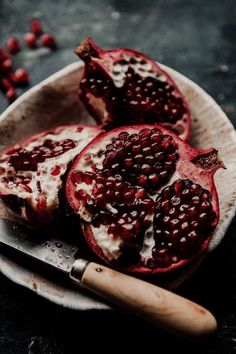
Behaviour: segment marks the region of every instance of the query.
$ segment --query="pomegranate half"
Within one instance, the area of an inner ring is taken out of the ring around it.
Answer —
[[[56,128],[30,137],[19,144],[12,147],[0,155],[0,197],[4,204],[15,213],[17,217],[34,224],[41,226],[50,222],[53,216],[61,212],[60,205],[64,197],[62,192],[64,177],[75,156],[94,138],[99,135],[102,131],[99,127],[92,127],[80,125],[72,125],[70,126],[61,126]]]
[[[86,240],[95,253],[110,265],[132,272],[149,273],[166,272],[183,265],[204,251],[207,247],[219,220],[219,209],[217,193],[213,179],[214,174],[218,168],[224,166],[215,149],[201,150],[194,149],[181,140],[177,135],[161,126],[153,125],[138,125],[132,126],[120,127],[100,135],[84,148],[77,157],[68,175],[66,185],[67,198],[72,208],[82,218],[82,226]]]
[[[176,132],[183,140],[187,140],[190,132],[190,113],[188,105],[184,97],[173,80],[160,66],[145,55],[134,50],[125,48],[109,50],[105,50],[98,48],[92,39],[88,38],[76,49],[76,53],[85,63],[85,68],[79,91],[80,97],[89,111],[99,123],[107,129],[125,125],[138,124],[151,124],[158,123]]]

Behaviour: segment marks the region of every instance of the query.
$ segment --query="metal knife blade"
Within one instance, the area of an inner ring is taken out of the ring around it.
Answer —
[[[20,224],[0,218],[0,245],[6,246],[11,248],[26,255],[27,256],[51,266],[65,273],[69,274],[76,259],[75,256],[78,252],[78,248],[63,241],[52,238],[53,239],[42,240],[42,236],[34,230]]]

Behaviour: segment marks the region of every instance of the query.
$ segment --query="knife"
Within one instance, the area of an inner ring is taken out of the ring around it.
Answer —
[[[172,333],[189,339],[198,338],[213,333],[216,329],[217,325],[214,317],[209,311],[193,302],[162,288],[144,281],[122,273],[99,264],[83,259],[77,257],[79,254],[79,249],[73,245],[63,241],[55,239],[44,240],[38,235],[36,235],[36,231],[17,223],[0,218],[0,245],[12,249],[26,256],[36,262],[40,262],[63,273],[73,282],[97,294],[112,303],[117,305],[138,315],[158,326]]]

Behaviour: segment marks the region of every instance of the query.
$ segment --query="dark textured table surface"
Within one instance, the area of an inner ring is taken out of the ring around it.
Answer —
[[[28,21],[34,16],[40,17],[46,30],[57,35],[60,49],[52,53],[40,49],[33,51],[25,49],[18,54],[14,60],[17,65],[26,67],[30,73],[32,86],[64,66],[76,60],[73,49],[81,40],[90,35],[102,46],[107,48],[127,46],[144,52],[153,58],[178,70],[202,86],[221,106],[232,122],[236,125],[236,4],[235,0],[216,1],[212,0],[164,0],[148,1],[142,0],[124,1],[120,0],[46,1],[13,0],[9,1],[0,0],[0,45],[12,34],[20,38],[28,29]],[[91,338],[87,343],[88,351],[113,352],[106,343],[106,337],[110,337],[115,348],[124,352],[129,345],[135,353],[142,343],[146,345],[146,351],[185,353],[236,353],[236,224],[233,222],[222,243],[193,276],[181,286],[178,292],[208,307],[217,317],[219,324],[218,333],[207,343],[193,345],[173,338],[150,325],[129,315],[107,312],[77,312],[65,309],[52,304],[23,288],[18,287],[0,274],[0,354],[32,354],[41,353],[50,354],[79,353],[81,342],[88,332]],[[7,106],[4,99],[0,96],[0,108],[2,112]]]

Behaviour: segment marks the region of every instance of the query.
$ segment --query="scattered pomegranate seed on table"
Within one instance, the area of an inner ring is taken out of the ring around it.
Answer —
[[[32,21],[31,19],[30,26],[31,32],[36,35],[40,35],[42,32],[42,26],[41,21],[37,19],[33,19]]]
[[[40,39],[42,44],[46,47],[50,48],[51,49],[55,49],[57,47],[55,37],[53,35],[47,34],[43,34]]]
[[[13,64],[11,59],[7,59],[3,61],[2,65],[2,69],[5,71],[10,71],[12,68]]]
[[[1,78],[0,84],[1,88],[5,91],[13,87],[10,81],[4,78],[2,80]]]
[[[10,88],[6,93],[6,97],[10,103],[14,101],[16,98],[16,90],[14,88]]]
[[[36,38],[35,34],[28,32],[26,33],[25,33],[24,37],[24,41],[26,45],[30,48],[36,48],[37,46],[36,42]]]
[[[10,37],[7,41],[7,47],[8,51],[12,54],[16,54],[20,49],[20,45],[18,39],[14,37]]]
[[[16,84],[20,86],[25,85],[27,85],[29,82],[29,75],[27,71],[23,68],[20,68],[16,70],[15,73]]]
[[[0,46],[0,89],[4,94],[10,104],[17,98],[17,93],[15,89],[16,87],[20,87],[28,85],[30,80],[27,70],[23,68],[19,68],[14,71],[12,57],[11,55],[13,55],[20,51],[21,48],[19,40],[15,37],[10,37],[7,41],[6,45],[6,49]],[[23,37],[23,41],[28,48],[33,49],[37,48],[39,44],[53,50],[57,48],[56,38],[52,35],[47,33],[43,34],[42,24],[40,20],[36,19],[32,19],[29,25],[30,31],[25,33]]]

